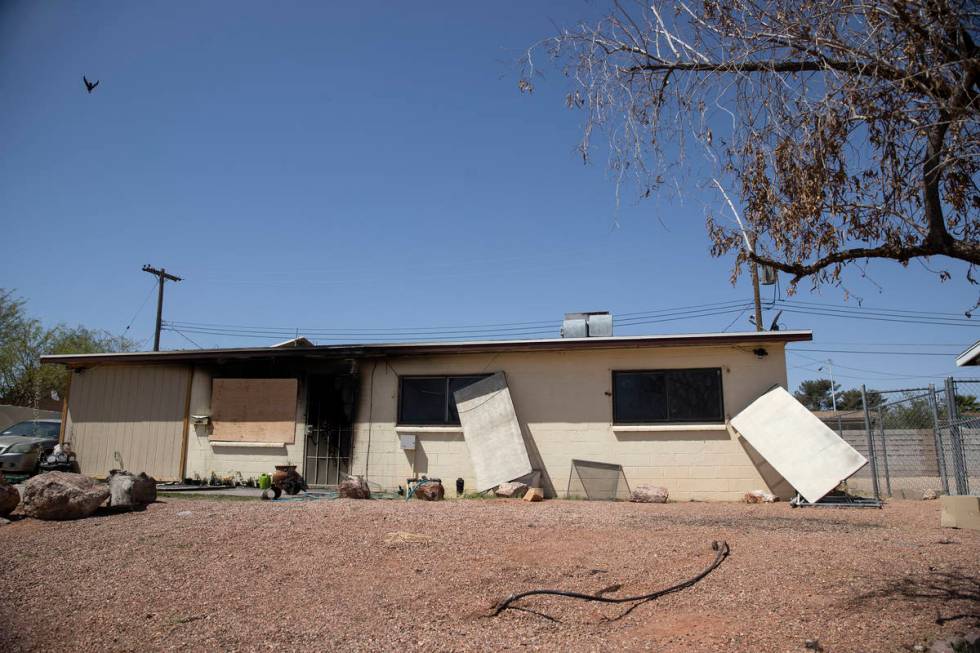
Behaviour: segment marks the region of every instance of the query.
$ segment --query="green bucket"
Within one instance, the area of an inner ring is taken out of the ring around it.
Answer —
[[[258,478],[258,487],[263,490],[271,488],[271,477],[266,473],[262,473]]]

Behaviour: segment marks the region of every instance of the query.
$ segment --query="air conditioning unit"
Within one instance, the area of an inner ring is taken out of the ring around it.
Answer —
[[[566,313],[560,333],[562,338],[610,337],[613,335],[613,316],[607,311],[593,311],[595,312]]]

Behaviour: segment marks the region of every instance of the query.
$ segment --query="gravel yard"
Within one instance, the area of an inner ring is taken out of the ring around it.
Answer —
[[[466,500],[437,503],[390,501],[257,502],[167,498],[143,511],[61,523],[25,519],[0,527],[0,650],[378,650],[508,650],[803,651],[805,639],[817,638],[826,651],[902,651],[938,636],[967,630],[980,614],[980,532],[939,529],[939,502],[895,501],[880,510],[795,510],[786,505],[588,503],[571,501]],[[628,608],[552,597],[529,597],[522,604],[560,621],[510,609],[494,619],[487,616],[496,602],[514,592],[542,587],[592,592],[622,583],[621,594],[643,594],[695,575],[715,558],[710,543],[727,539],[733,553],[717,570],[693,587],[643,605],[618,619]],[[938,626],[936,618],[973,614]]]

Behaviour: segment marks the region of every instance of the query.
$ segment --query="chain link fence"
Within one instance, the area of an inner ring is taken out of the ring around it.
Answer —
[[[855,494],[878,497],[920,498],[928,490],[949,494],[980,494],[980,379],[949,379],[941,386],[864,393],[863,408],[822,417],[823,421],[869,460],[869,464],[847,481],[848,490]]]

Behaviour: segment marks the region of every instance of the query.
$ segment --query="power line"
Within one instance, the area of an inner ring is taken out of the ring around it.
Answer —
[[[167,330],[176,333],[195,346],[200,349],[205,349],[204,347],[196,342],[180,331],[176,329],[170,328],[165,329]]]
[[[822,349],[806,348],[799,350],[786,350],[790,352],[800,351],[830,353],[840,353],[862,355],[894,355],[917,356],[935,356],[950,357],[956,354],[937,352],[879,351],[843,350],[827,349]]]
[[[362,339],[366,341],[388,341],[392,338],[406,338],[413,339],[424,338],[432,340],[457,339],[461,337],[500,339],[506,337],[551,335],[557,337],[557,328],[539,329],[511,329],[463,330],[436,332],[410,331],[367,332],[351,331],[325,331],[305,329],[280,329],[236,327],[214,327],[198,326],[182,322],[167,322],[165,326],[193,333],[222,336],[276,339],[295,336],[296,332],[321,340],[338,340],[348,338]],[[697,314],[682,315],[641,320],[635,319],[624,324],[620,322],[620,326],[632,326],[662,323],[695,318],[729,314],[746,311],[746,304],[729,309],[718,311],[703,311]]]
[[[936,311],[920,311],[909,309],[896,309],[867,307],[859,305],[857,306],[839,306],[822,302],[816,302],[801,300],[780,299],[779,302],[791,304],[796,304],[844,310],[881,312],[894,312],[906,314],[931,315],[941,315],[952,316],[961,319],[970,319],[964,318],[965,313],[940,312]]]
[[[533,321],[460,325],[429,326],[389,328],[360,327],[332,328],[274,327],[220,323],[181,321],[168,321],[168,324],[186,327],[228,328],[258,332],[294,333],[297,329],[301,332],[314,334],[323,333],[395,333],[436,331],[447,333],[457,331],[491,331],[528,330],[522,327],[558,327],[561,323],[558,319]],[[633,321],[644,318],[702,312],[711,309],[731,308],[748,304],[742,300],[729,301],[634,312],[616,313],[617,323],[629,325]]]
[[[125,336],[139,315],[145,307],[146,304],[151,296],[156,285],[154,281],[150,286],[147,294],[137,310],[123,331],[120,335],[120,339]]]

